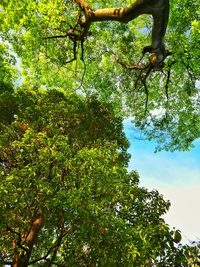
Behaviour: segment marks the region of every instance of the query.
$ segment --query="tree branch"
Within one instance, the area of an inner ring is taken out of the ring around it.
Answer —
[[[74,0],[75,3],[78,4],[78,5],[83,12],[84,12],[86,16],[88,16],[91,10],[92,10],[88,4],[85,0]]]
[[[169,66],[169,69],[167,71],[167,77],[165,86],[165,90],[167,101],[168,103],[169,97],[169,91],[168,93],[170,79],[171,73],[171,69],[173,64],[174,66],[175,62],[174,60]]]
[[[31,265],[38,262],[43,260],[47,260],[52,263],[53,263],[53,259],[55,258],[57,250],[55,252],[53,256],[54,256],[51,260],[47,259],[51,252],[55,249],[59,248],[60,244],[61,245],[63,237],[68,234],[71,230],[71,228],[68,229],[68,230],[63,233],[64,232],[62,232],[53,246],[49,248],[49,249],[45,255],[41,257],[30,262],[29,263],[28,265]]]
[[[32,224],[30,228],[29,234],[28,234],[24,243],[24,245],[26,241],[27,246],[23,253],[19,254],[17,250],[17,248],[15,248],[15,259],[12,265],[14,267],[26,267],[28,264],[29,259],[31,255],[32,249],[36,240],[38,236],[38,234],[43,225],[44,221],[44,215],[39,209],[36,213],[35,217]],[[20,248],[19,244],[18,243],[17,244]]]
[[[127,7],[106,8],[93,10],[85,0],[73,0],[78,5],[80,9],[84,14],[85,18],[81,18],[81,15],[79,14],[78,20],[74,27],[70,27],[68,31],[57,29],[67,34],[63,35],[58,35],[47,37],[44,39],[57,38],[63,38],[68,37],[74,42],[81,41],[82,51],[83,53],[83,43],[84,39],[87,35],[92,22],[101,21],[118,21],[123,23],[127,23],[132,20],[143,14],[148,14],[153,16],[152,40],[152,44],[143,48],[143,55],[147,52],[151,53],[156,56],[154,56],[154,63],[152,63],[150,56],[150,63],[154,66],[154,70],[159,70],[163,68],[165,58],[171,53],[167,50],[165,50],[164,43],[164,38],[168,22],[169,12],[169,0],[135,0],[132,4]],[[131,66],[123,65],[129,69],[145,69],[146,67],[135,65]],[[76,53],[74,53],[74,58],[66,63],[69,63],[76,59]],[[83,54],[82,52],[81,60],[83,60]],[[81,26],[82,30],[79,29]]]

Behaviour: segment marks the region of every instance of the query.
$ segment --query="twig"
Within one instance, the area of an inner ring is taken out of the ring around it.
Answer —
[[[169,91],[168,93],[170,79],[171,73],[171,69],[173,64],[175,64],[175,61],[174,61],[169,65],[169,69],[167,71],[167,77],[165,86],[165,90],[167,101],[168,103],[169,97]]]
[[[52,39],[61,38],[65,38],[69,36],[69,34],[65,34],[67,35],[62,35],[48,36],[42,38],[44,39]]]
[[[7,230],[12,233],[13,233],[18,236],[18,239],[17,244],[19,247],[20,248],[26,252],[28,253],[30,251],[25,247],[24,247],[21,241],[22,241],[21,236],[22,235],[18,232],[17,232],[7,225]]]
[[[148,68],[149,67],[149,63],[148,65],[139,65],[139,64],[143,58],[143,56],[141,57],[137,64],[132,65],[128,65],[117,58],[116,54],[112,51],[109,52],[112,53],[114,55],[115,59],[119,64],[127,69],[132,70],[144,70]]]
[[[144,85],[146,97],[145,104],[145,116],[147,113],[147,109],[148,111],[147,106],[148,108],[149,93],[146,83],[146,81],[144,80],[142,80],[143,85]]]

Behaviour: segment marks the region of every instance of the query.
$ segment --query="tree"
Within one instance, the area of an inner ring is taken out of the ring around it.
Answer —
[[[15,267],[32,266],[178,266],[194,266],[199,264],[199,244],[182,247],[180,230],[170,229],[161,217],[169,209],[169,203],[156,191],[149,191],[139,186],[139,178],[137,172],[127,173],[128,156],[127,151],[128,143],[122,130],[122,117],[132,115],[136,126],[144,131],[148,138],[157,138],[166,149],[187,149],[195,139],[199,137],[199,83],[198,61],[199,53],[198,44],[199,40],[198,3],[191,1],[171,1],[171,14],[164,47],[161,36],[162,49],[156,47],[144,48],[149,42],[152,22],[151,17],[143,15],[125,25],[114,21],[88,22],[87,12],[82,5],[88,4],[84,1],[41,1],[26,0],[19,1],[1,1],[0,12],[1,52],[0,71],[0,209],[0,264],[11,264]],[[98,1],[89,0],[89,11],[98,13],[103,8],[124,5],[125,9],[119,10],[131,10],[136,2],[126,1]],[[168,49],[173,54],[165,57]],[[132,3],[130,9],[126,8],[128,2]],[[144,52],[151,52],[150,57]],[[142,50],[144,55],[140,61]],[[159,62],[160,51],[162,56]]]
[[[1,203],[0,232],[0,255],[1,263],[16,266],[116,266],[147,266],[187,266],[184,251],[180,244],[181,236],[177,230],[171,230],[161,217],[169,209],[169,202],[164,201],[157,191],[148,191],[138,186],[138,174],[135,172],[127,173],[128,156],[126,150],[128,143],[122,131],[122,122],[120,117],[115,116],[109,104],[102,104],[93,96],[87,99],[73,94],[69,94],[56,90],[41,90],[35,91],[20,89],[13,91],[4,90],[3,84],[1,90],[0,100],[3,104],[4,114],[1,118],[0,145],[0,177],[1,181],[0,192]],[[178,243],[179,247],[174,246]]]
[[[23,76],[23,84],[44,85],[48,87],[63,87],[86,93],[90,92],[91,88],[97,92],[101,100],[107,102],[114,100],[116,112],[122,112],[126,115],[134,118],[135,126],[143,130],[146,136],[150,139],[154,138],[161,144],[160,148],[175,150],[184,150],[190,148],[193,141],[199,137],[199,39],[199,5],[198,1],[187,0],[181,1],[170,0],[170,13],[167,33],[165,39],[165,47],[173,54],[166,58],[162,71],[148,71],[152,68],[132,69],[127,67],[137,65],[148,66],[149,58],[146,54],[140,63],[142,49],[150,43],[152,23],[151,15],[142,15],[128,23],[121,23],[114,21],[93,22],[84,24],[83,17],[89,18],[86,10],[92,10],[95,18],[104,10],[112,10],[127,11],[134,7],[136,1],[93,1],[66,1],[62,0],[45,2],[45,0],[37,1],[24,0],[19,2],[11,1],[2,1],[0,16],[1,16],[1,24],[2,40],[6,40],[11,44],[14,51],[21,59],[21,72]],[[161,1],[151,1],[152,5]],[[125,9],[115,9],[121,6]]]

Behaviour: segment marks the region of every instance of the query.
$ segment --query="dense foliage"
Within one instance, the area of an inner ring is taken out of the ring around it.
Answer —
[[[114,100],[116,110],[134,118],[135,125],[143,130],[147,137],[157,139],[165,149],[188,149],[194,140],[200,137],[199,104],[199,68],[200,24],[199,20],[200,12],[200,6],[199,1],[187,0],[170,0],[170,16],[167,34],[165,40],[166,46],[173,54],[167,58],[163,72],[152,72],[148,79],[145,87],[140,78],[141,72],[137,70],[128,70],[118,63],[118,59],[128,64],[137,63],[141,57],[141,49],[150,43],[152,20],[150,16],[144,15],[126,24],[115,22],[96,22],[91,25],[90,33],[84,40],[84,55],[82,55],[81,42],[77,43],[76,52],[77,60],[70,62],[74,57],[73,41],[69,37],[57,38],[65,35],[69,28],[77,32],[81,30],[77,25],[78,18],[83,15],[75,1],[66,1],[62,0],[52,1],[41,0],[39,1],[25,0],[17,2],[13,0],[7,1],[1,1],[0,14],[0,29],[3,41],[9,41],[9,45],[21,60],[20,68],[23,84],[42,85],[49,87],[64,87],[76,91],[81,91],[85,93],[95,90],[102,101],[108,102]],[[126,6],[134,1],[101,1],[89,0],[88,4],[93,8]],[[143,62],[149,59],[144,58]]]
[[[1,183],[0,190],[1,208],[0,223],[0,257],[2,262],[7,263],[13,262],[13,266],[132,266],[177,266],[188,266],[183,247],[174,245],[180,242],[181,236],[178,231],[171,231],[168,226],[161,217],[169,208],[169,203],[164,201],[157,191],[148,192],[146,189],[138,187],[138,175],[134,172],[128,173],[126,168],[128,160],[126,150],[128,143],[122,131],[122,122],[120,118],[115,116],[110,106],[99,102],[95,97],[85,99],[74,94],[67,94],[55,90],[45,91],[38,88],[37,92],[23,89],[14,92],[2,83],[0,101],[1,105],[0,140],[0,175]],[[34,227],[37,222],[38,226],[37,232]]]
[[[165,42],[172,55],[167,58],[163,72],[151,72],[144,86],[140,78],[146,74],[136,69],[131,70],[122,66],[119,61],[130,64],[140,61],[142,48],[149,43],[152,23],[151,17],[144,15],[126,24],[114,22],[103,22],[93,23],[83,43],[78,42],[74,52],[74,41],[67,36],[59,38],[71,29],[79,33],[80,28],[76,21],[84,15],[75,1],[57,0],[19,0],[2,0],[0,4],[0,188],[0,266],[7,264],[15,267],[36,266],[134,266],[138,267],[147,266],[199,266],[199,244],[181,245],[181,235],[178,230],[169,228],[162,217],[171,205],[156,191],[149,191],[139,186],[139,177],[137,172],[128,173],[127,168],[129,156],[127,152],[128,142],[123,132],[122,119],[126,116],[132,116],[135,126],[142,129],[147,138],[156,138],[164,149],[188,149],[194,140],[200,137],[199,94],[199,40],[200,28],[199,17],[200,11],[198,1],[187,0],[171,0],[170,20]],[[112,6],[126,6],[133,1],[105,1],[91,0],[87,2],[95,9]],[[147,55],[141,60],[144,64],[149,60]],[[77,60],[72,60],[75,54]]]

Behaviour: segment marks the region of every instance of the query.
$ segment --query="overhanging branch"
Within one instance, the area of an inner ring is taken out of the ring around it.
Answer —
[[[91,23],[98,21],[117,21],[127,23],[132,20],[143,14],[148,14],[153,16],[152,42],[152,44],[143,48],[143,54],[148,52],[155,55],[153,62],[150,57],[150,63],[153,64],[160,69],[165,64],[162,64],[167,56],[170,55],[169,51],[165,50],[164,43],[164,38],[166,31],[168,21],[169,13],[169,0],[157,0],[152,1],[146,0],[136,0],[130,5],[126,7],[115,7],[99,9],[93,10],[88,3],[84,0],[73,0],[79,7],[84,16],[79,15],[78,20],[74,27],[68,30],[65,35],[58,35],[47,37],[44,39],[57,38],[63,38],[68,37],[74,42],[80,41],[83,43],[85,37],[87,36]],[[141,69],[141,68],[134,66],[130,68],[137,69]],[[72,61],[71,59],[68,63]],[[153,69],[156,70],[156,68]]]

